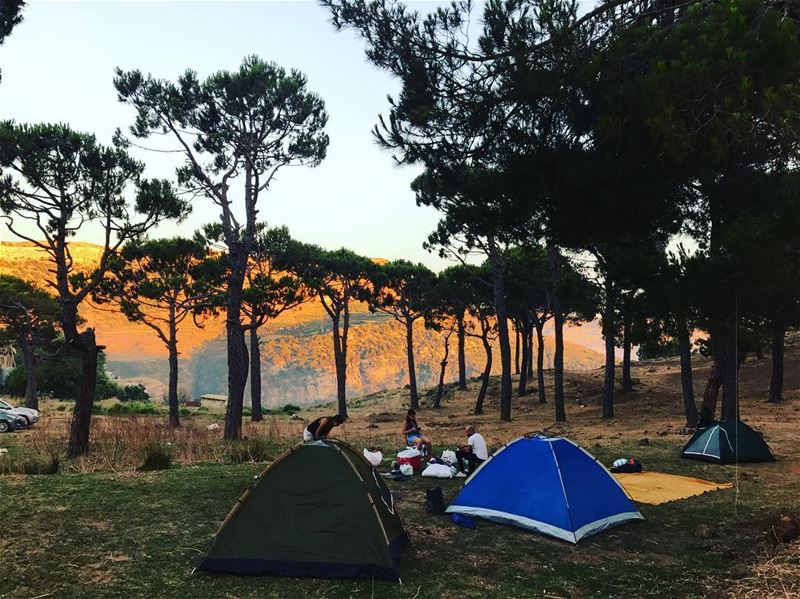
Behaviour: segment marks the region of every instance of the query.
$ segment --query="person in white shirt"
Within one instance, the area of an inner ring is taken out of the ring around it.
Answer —
[[[488,458],[488,451],[486,443],[483,437],[471,425],[466,428],[467,444],[458,448],[456,452],[456,457],[459,471],[464,471],[464,462],[467,463],[468,472],[471,474],[476,468]]]

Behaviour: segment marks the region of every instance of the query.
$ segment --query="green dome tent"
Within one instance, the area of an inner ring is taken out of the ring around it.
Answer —
[[[308,576],[330,578],[375,577],[399,580],[400,547],[408,538],[403,524],[395,509],[391,493],[373,467],[350,447],[340,441],[326,440],[300,444],[272,463],[240,498],[221,526],[209,551],[196,570],[250,575],[271,574],[286,576]]]
[[[766,443],[758,433],[741,421],[726,420],[711,423],[708,427],[699,428],[682,450],[682,457],[722,464],[727,464],[739,462],[758,462],[775,461],[774,456]]]

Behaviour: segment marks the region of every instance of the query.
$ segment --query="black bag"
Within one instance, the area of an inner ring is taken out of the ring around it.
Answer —
[[[441,487],[435,487],[426,491],[425,512],[433,514],[441,514],[445,513],[445,504],[443,494]]]

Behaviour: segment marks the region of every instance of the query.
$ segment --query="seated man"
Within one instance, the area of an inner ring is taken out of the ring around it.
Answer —
[[[458,448],[456,452],[456,457],[459,471],[464,471],[464,466],[463,462],[466,461],[468,466],[468,471],[470,474],[482,463],[488,458],[488,451],[486,443],[483,437],[471,425],[466,428],[467,444]]]
[[[325,439],[335,426],[341,425],[344,421],[344,418],[338,414],[333,416],[323,417],[318,418],[312,422],[304,429],[303,436],[303,441],[306,442],[316,440]]]

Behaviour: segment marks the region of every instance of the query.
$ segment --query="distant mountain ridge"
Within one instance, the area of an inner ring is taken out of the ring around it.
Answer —
[[[335,399],[336,389],[329,319],[318,302],[311,302],[284,314],[264,328],[261,333],[263,396],[265,405],[306,404]],[[364,304],[354,305],[348,361],[348,395],[355,396],[405,385],[407,381],[405,334],[399,324],[384,315],[371,313]],[[149,328],[129,321],[121,314],[86,304],[80,311],[88,325],[96,328],[99,341],[107,346],[108,368],[115,376],[144,383],[155,397],[164,394],[167,373],[166,350]],[[225,392],[227,383],[223,317],[208,318],[202,329],[186,323],[179,333],[181,388],[190,395]],[[27,242],[0,242],[0,273],[11,274],[43,286],[49,267],[46,256]],[[437,383],[443,349],[443,334],[426,330],[418,322],[415,352],[419,385],[428,386]],[[603,356],[587,346],[565,341],[565,368],[572,370],[585,370],[601,367]],[[99,259],[101,248],[89,243],[73,242],[72,253],[77,269],[90,269]],[[467,376],[476,376],[483,370],[485,356],[479,339],[469,338],[466,345]],[[596,324],[565,330],[565,338],[588,339],[596,345]],[[451,336],[447,381],[457,377],[456,338]],[[553,339],[546,337],[545,342],[545,365],[552,366]],[[499,351],[495,351],[494,372],[499,371]]]

